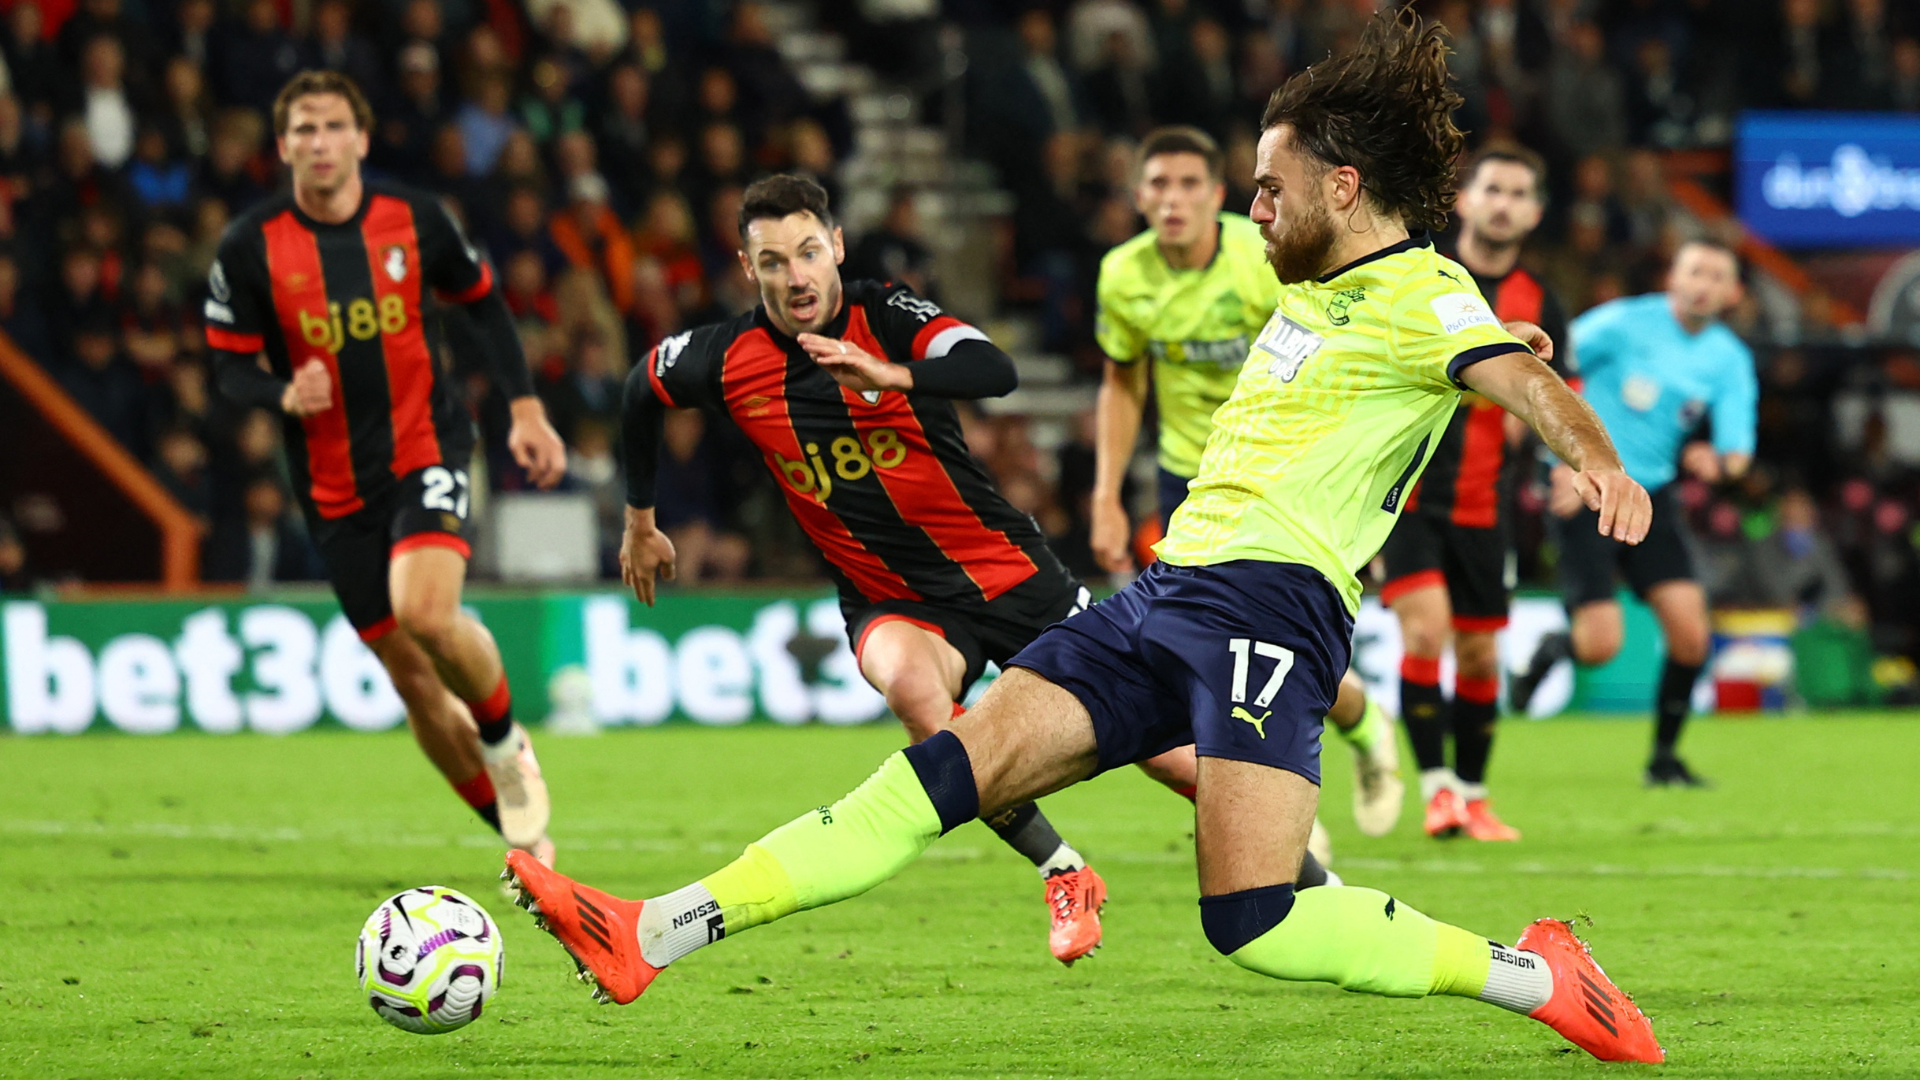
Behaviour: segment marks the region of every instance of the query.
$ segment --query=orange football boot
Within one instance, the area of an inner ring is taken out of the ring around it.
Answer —
[[[1475,799],[1464,802],[1464,830],[1470,838],[1482,841],[1519,841],[1522,835],[1520,831],[1506,824],[1492,811],[1487,799]]]
[[[1553,976],[1553,991],[1549,1002],[1529,1014],[1600,1060],[1661,1064],[1666,1057],[1645,1014],[1607,976],[1591,956],[1588,946],[1562,920],[1542,919],[1531,924],[1516,943],[1517,948],[1544,956]]]
[[[555,937],[574,959],[580,981],[594,986],[594,997],[604,1003],[626,1004],[638,998],[662,969],[647,964],[641,956],[636,927],[644,902],[624,900],[578,883],[551,870],[526,851],[509,850],[502,878],[515,903],[535,916],[535,925]]]
[[[1045,879],[1045,893],[1051,914],[1049,946],[1056,959],[1069,966],[1094,951],[1100,945],[1102,934],[1099,913],[1106,900],[1105,883],[1089,865],[1075,870],[1057,874]]]
[[[1424,827],[1428,835],[1435,838],[1457,837],[1470,824],[1464,802],[1452,788],[1441,787],[1427,804]]]

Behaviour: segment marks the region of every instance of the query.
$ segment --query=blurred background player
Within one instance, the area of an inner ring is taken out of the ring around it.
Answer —
[[[1230,396],[1257,334],[1273,312],[1279,293],[1258,226],[1242,215],[1221,212],[1226,193],[1222,153],[1209,135],[1193,127],[1164,127],[1147,134],[1139,153],[1134,204],[1151,227],[1106,253],[1099,266],[1096,334],[1107,359],[1096,410],[1096,468],[1092,502],[1092,550],[1101,567],[1119,574],[1134,569],[1132,525],[1121,495],[1140,430],[1151,377],[1158,420],[1157,470],[1158,538],[1185,497],[1211,430],[1213,412]],[[1329,718],[1355,751],[1354,818],[1366,835],[1385,835],[1398,818],[1404,791],[1393,732],[1383,710],[1368,701],[1359,676],[1348,672]],[[1141,763],[1143,770],[1189,799],[1193,798],[1195,758],[1189,746]],[[1325,833],[1316,823],[1314,852],[1323,862],[1331,855]]]
[[[1644,777],[1649,785],[1701,786],[1703,782],[1675,753],[1695,684],[1709,655],[1710,631],[1706,599],[1690,554],[1684,515],[1673,488],[1679,466],[1706,483],[1740,478],[1751,462],[1756,440],[1757,381],[1751,350],[1719,319],[1743,297],[1738,256],[1719,242],[1690,240],[1675,253],[1665,292],[1614,300],[1574,319],[1571,335],[1586,396],[1614,436],[1629,474],[1654,494],[1654,526],[1645,543],[1633,548],[1594,534],[1592,515],[1582,510],[1569,487],[1571,469],[1555,465],[1550,507],[1560,519],[1560,586],[1571,621],[1570,631],[1544,637],[1526,669],[1512,680],[1513,708],[1522,712],[1552,665],[1569,656],[1582,665],[1604,664],[1620,651],[1624,635],[1623,611],[1615,595],[1616,568],[1659,620],[1667,651],[1655,700],[1654,746]],[[1711,422],[1711,441],[1688,441],[1704,419]]]
[[[1457,409],[1420,482],[1382,552],[1387,577],[1380,596],[1399,618],[1405,650],[1401,666],[1401,714],[1420,769],[1426,831],[1437,838],[1463,833],[1483,841],[1519,840],[1520,833],[1500,820],[1490,806],[1485,779],[1497,719],[1499,675],[1496,632],[1507,624],[1512,587],[1511,561],[1513,494],[1526,427],[1486,398],[1467,393]],[[1565,311],[1537,276],[1518,264],[1523,243],[1542,218],[1546,179],[1544,162],[1530,151],[1516,147],[1485,150],[1469,163],[1454,209],[1460,232],[1452,255],[1470,274],[1501,320],[1539,324],[1556,343],[1555,368],[1568,371]],[[1440,686],[1440,659],[1451,638],[1457,666],[1453,702],[1446,702]],[[1451,731],[1455,765],[1446,766],[1446,743]]]
[[[280,157],[292,173],[291,191],[264,201],[228,227],[210,271],[205,331],[223,393],[237,402],[283,413],[287,456],[296,491],[344,614],[387,669],[419,744],[458,792],[509,844],[551,864],[548,795],[525,730],[513,720],[510,694],[497,645],[488,630],[459,607],[470,551],[468,462],[475,441],[471,416],[438,366],[438,322],[427,319],[429,290],[476,321],[486,363],[511,401],[510,449],[535,485],[552,488],[566,471],[566,452],[533,388],[525,357],[492,274],[434,196],[361,178],[372,123],[371,109],[354,82],[335,72],[307,70],[284,85],[272,108]]]

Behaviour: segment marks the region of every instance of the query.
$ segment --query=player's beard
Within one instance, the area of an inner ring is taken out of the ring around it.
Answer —
[[[1281,234],[1268,233],[1265,256],[1282,284],[1295,284],[1318,276],[1326,267],[1326,261],[1337,237],[1332,217],[1323,204],[1315,203]]]

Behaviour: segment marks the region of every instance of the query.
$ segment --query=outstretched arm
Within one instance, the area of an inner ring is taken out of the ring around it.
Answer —
[[[1648,534],[1652,513],[1650,498],[1642,487],[1625,474],[1619,456],[1598,417],[1541,359],[1527,352],[1517,350],[1478,361],[1463,369],[1458,377],[1466,387],[1489,398],[1531,426],[1551,450],[1575,470],[1574,487],[1584,503],[1599,514],[1599,533],[1636,545]]]

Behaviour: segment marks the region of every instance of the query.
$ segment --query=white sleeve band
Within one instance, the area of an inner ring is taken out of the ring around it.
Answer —
[[[968,324],[960,324],[948,328],[936,334],[928,344],[925,354],[921,359],[933,359],[944,357],[959,343],[968,340],[989,341],[988,335]]]

